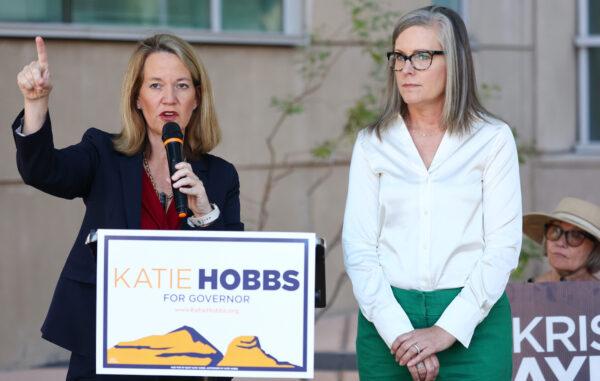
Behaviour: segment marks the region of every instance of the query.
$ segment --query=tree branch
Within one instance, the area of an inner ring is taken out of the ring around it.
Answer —
[[[274,172],[277,162],[277,156],[273,142],[287,118],[291,115],[284,110],[280,115],[267,138],[266,143],[269,154],[269,164],[267,176],[260,203],[260,207],[257,230],[264,230],[268,219],[269,214],[267,209],[267,205],[272,191],[275,179]],[[323,70],[318,77],[319,81],[307,87],[299,94],[292,99],[291,103],[296,104],[301,103],[304,99],[312,94],[322,87],[324,80],[327,76],[332,68],[340,57],[344,49],[340,49],[325,66]]]

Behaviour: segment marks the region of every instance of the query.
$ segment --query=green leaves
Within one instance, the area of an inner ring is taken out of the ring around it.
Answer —
[[[271,99],[271,107],[274,107],[278,109],[283,113],[287,115],[290,115],[302,113],[304,109],[302,104],[291,97],[289,97],[286,99],[281,99],[277,97],[273,96]]]
[[[309,82],[319,77],[323,76],[331,62],[332,51],[331,47],[319,45],[319,40],[316,34],[311,38],[313,39],[311,45],[303,49],[301,57],[302,57],[298,64],[300,68],[299,71],[306,81]]]
[[[525,273],[525,269],[527,268],[527,265],[533,261],[541,261],[543,258],[541,246],[532,240],[527,237],[528,236],[523,235],[523,241],[518,265],[511,275],[511,280],[515,281],[522,280]]]
[[[351,136],[353,141],[357,133],[363,128],[375,121],[380,112],[379,108],[377,106],[378,101],[377,99],[370,89],[368,89],[366,94],[357,100],[354,106],[347,110],[348,119],[344,127],[344,134]]]
[[[311,150],[312,156],[317,159],[329,159],[343,143],[348,143],[350,146],[354,141],[358,132],[365,127],[372,123],[379,114],[381,110],[377,107],[378,99],[368,88],[366,94],[357,100],[354,105],[347,110],[347,120],[341,133],[337,138],[327,140],[319,144]]]
[[[479,95],[482,101],[485,102],[499,97],[501,93],[502,90],[499,84],[491,83],[484,82],[480,84],[479,89]]]
[[[352,33],[362,39],[372,41],[374,32],[385,32],[389,34],[391,20],[396,19],[398,15],[396,12],[391,12],[383,8],[381,2],[370,0],[347,0],[346,4],[350,9],[352,24]]]
[[[351,20],[351,34],[358,40],[358,44],[371,62],[371,68],[366,79],[371,83],[364,92],[357,94],[358,98],[353,105],[346,110],[347,117],[343,124],[342,129],[337,131],[337,136],[320,142],[314,147],[310,149],[311,156],[316,159],[325,160],[331,158],[340,147],[351,146],[360,130],[375,121],[380,112],[379,105],[379,99],[385,87],[385,81],[387,77],[385,52],[390,48],[390,34],[400,13],[388,10],[386,2],[371,0],[345,0],[345,5],[349,12]],[[300,72],[305,82],[305,89],[297,95],[293,96],[280,97],[272,96],[270,105],[281,112],[280,125],[289,116],[299,114],[305,111],[304,100],[324,83],[330,71],[345,48],[331,44],[330,40],[324,39],[317,30],[310,37],[311,42],[309,46],[304,48],[297,63]]]
[[[326,159],[330,158],[334,151],[337,145],[336,141],[331,140],[327,140],[312,149],[311,152],[312,156],[318,159]]]

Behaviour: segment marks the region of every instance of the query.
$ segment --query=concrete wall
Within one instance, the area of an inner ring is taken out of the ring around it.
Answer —
[[[483,98],[486,105],[517,129],[520,143],[532,145],[544,154],[529,159],[522,169],[525,210],[550,210],[563,195],[571,194],[600,204],[600,157],[573,155],[576,138],[576,63],[573,44],[576,22],[575,2],[527,0],[469,1],[468,28],[475,47],[475,62],[479,83],[490,89]],[[22,184],[14,160],[15,149],[8,127],[23,103],[15,83],[17,71],[35,57],[35,46],[32,40],[0,38],[0,83],[4,84],[0,117],[5,133],[0,142],[0,207],[3,212],[0,224],[0,338],[0,369],[22,368],[64,360],[67,353],[39,338],[39,331],[57,278],[76,233],[83,213],[82,202],[53,198]],[[343,272],[340,247],[334,242],[341,226],[347,181],[347,161],[352,146],[345,146],[336,157],[336,165],[315,164],[307,152],[319,142],[337,136],[343,127],[346,109],[362,94],[363,87],[369,83],[370,60],[349,33],[350,18],[342,0],[312,2],[311,22],[315,30],[341,55],[336,65],[315,93],[307,99],[304,112],[286,120],[275,140],[278,160],[285,158],[296,165],[294,170],[275,186],[268,204],[269,217],[265,230],[314,231],[334,244],[327,258],[329,295]],[[256,229],[259,216],[259,202],[263,191],[269,157],[265,142],[279,115],[270,105],[272,95],[282,97],[301,92],[305,84],[297,69],[302,53],[297,49],[285,47],[208,45],[196,44],[195,48],[207,67],[212,80],[224,139],[215,152],[233,162],[239,170],[241,181],[242,217],[249,231]],[[54,86],[51,105],[56,145],[60,147],[77,142],[86,128],[93,126],[110,131],[119,131],[118,105],[120,81],[134,43],[116,42],[47,40]],[[328,314],[343,313],[357,309],[347,280]],[[393,3],[396,10],[413,9],[429,2],[413,0]]]
[[[577,11],[575,6],[569,2],[557,0],[536,2],[537,9],[535,83],[537,98],[536,110],[535,133],[536,145],[540,151],[550,153],[563,153],[572,151],[576,140],[577,110],[577,103],[576,50],[573,43],[577,28]]]

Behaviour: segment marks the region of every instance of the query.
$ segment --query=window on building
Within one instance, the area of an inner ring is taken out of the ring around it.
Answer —
[[[462,1],[460,0],[433,0],[432,3],[434,5],[442,6],[455,10],[457,13],[461,14],[462,10]]]
[[[279,32],[283,31],[283,24],[282,20],[283,12],[281,0],[256,0],[252,1],[226,0],[222,0],[222,26],[223,30],[252,30],[264,32]]]
[[[451,9],[455,11],[460,15],[467,26],[468,26],[467,13],[468,9],[468,0],[432,0],[432,5],[443,6]]]
[[[589,128],[589,140],[592,142],[596,142],[600,143],[600,47],[589,48],[589,104],[594,106],[590,107]]]
[[[305,0],[105,0],[0,0],[0,35],[10,35],[19,36],[34,35],[44,29],[52,35],[58,33],[57,37],[71,37],[70,31],[79,31],[84,34],[79,38],[94,37],[94,33],[99,34],[104,33],[107,38],[115,35],[114,31],[118,30],[132,33],[131,39],[139,39],[135,32],[154,28],[172,29],[179,34],[184,30],[188,34],[183,37],[189,40],[207,40],[217,42],[242,42],[249,34],[258,44],[261,40],[269,43],[286,42],[304,43],[306,38],[303,26]],[[238,36],[242,41],[237,40],[231,36]],[[93,35],[84,35],[91,30]],[[64,36],[59,35],[62,29]]]
[[[579,79],[579,151],[592,150],[597,153],[600,148],[600,3],[596,0],[579,0],[579,31],[576,43],[578,49]]]
[[[18,1],[4,0],[0,0],[0,9],[3,9],[0,13],[0,21],[17,22],[60,22],[62,19],[62,11],[61,6],[62,2],[58,0],[24,0]]]
[[[167,26],[177,28],[187,28],[210,29],[210,0],[175,0],[165,1],[155,0],[151,1],[143,0],[72,0],[65,3],[63,21],[75,24],[90,24],[146,26]]]

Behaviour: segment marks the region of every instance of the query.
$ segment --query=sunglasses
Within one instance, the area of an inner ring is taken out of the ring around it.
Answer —
[[[551,241],[558,241],[564,233],[566,239],[566,243],[571,247],[576,247],[580,246],[583,242],[586,237],[594,242],[595,237],[588,233],[584,231],[575,229],[571,230],[564,230],[559,226],[555,224],[550,223],[545,225],[544,226],[545,238]]]

